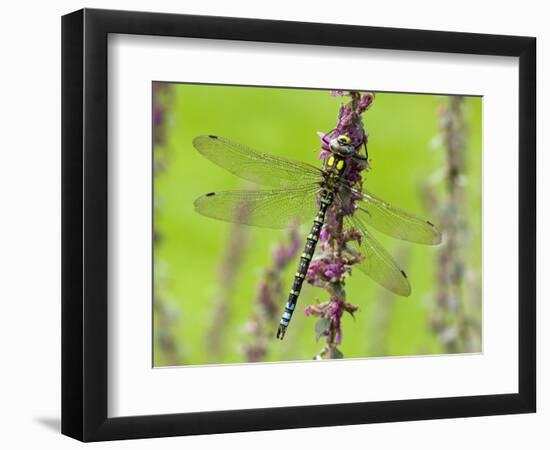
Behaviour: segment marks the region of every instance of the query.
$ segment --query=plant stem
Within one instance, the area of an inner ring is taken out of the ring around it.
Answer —
[[[179,321],[178,311],[163,293],[163,287],[168,276],[166,267],[158,256],[158,248],[162,243],[164,237],[156,225],[156,220],[153,222],[153,237],[155,253],[154,258],[154,272],[153,305],[154,310],[156,342],[159,346],[158,351],[155,347],[155,361],[160,361],[160,364],[173,366],[183,364],[184,358],[182,349],[175,336],[175,329],[178,325]],[[153,87],[153,168],[155,181],[165,171],[169,161],[168,146],[166,140],[166,132],[168,124],[167,118],[169,111],[170,87],[168,83],[154,82]],[[154,198],[154,216],[158,217],[161,212],[160,203]]]
[[[460,96],[451,96],[440,112],[440,124],[445,155],[444,179],[445,183],[445,193],[440,197],[430,184],[424,187],[425,203],[438,214],[443,234],[445,238],[438,252],[436,303],[431,316],[431,330],[438,338],[447,353],[457,353],[479,351],[480,333],[480,323],[468,310],[468,297],[471,303],[480,295],[467,291],[465,278],[467,267],[465,253],[468,247],[470,232],[467,220],[465,180],[466,180],[466,122],[464,116],[464,98]]]

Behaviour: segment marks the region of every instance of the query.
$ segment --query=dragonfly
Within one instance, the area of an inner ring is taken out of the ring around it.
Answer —
[[[194,205],[196,213],[222,221],[254,226],[279,229],[287,227],[293,223],[313,222],[300,258],[288,299],[278,327],[276,337],[283,340],[293,314],[305,279],[330,208],[352,206],[352,213],[345,215],[342,219],[345,229],[359,231],[360,237],[356,244],[362,257],[355,266],[377,283],[394,293],[405,297],[411,295],[411,286],[405,272],[369,231],[369,226],[395,238],[420,244],[435,245],[441,242],[441,234],[433,223],[401,209],[392,206],[375,195],[353,184],[345,177],[351,160],[364,161],[368,159],[366,145],[354,146],[347,134],[334,137],[325,136],[328,151],[320,168],[304,162],[262,152],[236,142],[213,135],[198,136],[193,141],[194,148],[210,161],[237,176],[261,186],[259,190],[238,190],[211,192],[196,199]],[[360,152],[363,146],[365,155]]]

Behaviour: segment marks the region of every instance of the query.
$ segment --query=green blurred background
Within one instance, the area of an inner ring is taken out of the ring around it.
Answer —
[[[246,87],[155,83],[153,89],[155,146],[154,209],[155,242],[154,247],[155,310],[154,319],[154,366],[246,362],[242,346],[251,341],[247,325],[253,311],[257,282],[272,259],[271,251],[276,242],[288,240],[286,231],[248,227],[238,231],[234,225],[200,216],[193,211],[193,200],[210,191],[250,188],[255,186],[230,174],[201,156],[191,145],[192,138],[202,134],[216,134],[267,152],[320,165],[318,131],[328,131],[336,126],[338,109],[345,98],[331,96],[329,91]],[[423,200],[422,187],[429,185],[435,195],[445,195],[445,150],[442,144],[440,111],[448,102],[447,96],[385,93],[377,92],[373,105],[364,115],[372,170],[365,175],[365,188],[394,205],[438,222]],[[373,230],[374,234],[406,270],[412,286],[412,296],[405,298],[394,296],[357,271],[347,280],[347,300],[361,307],[354,319],[347,314],[342,318],[343,340],[340,349],[346,358],[436,354],[446,352],[444,342],[431,329],[430,324],[435,305],[438,248],[402,242],[385,236]],[[480,285],[481,255],[481,146],[482,98],[465,98],[463,111],[466,122],[466,173],[463,181],[466,197],[464,219],[468,228],[467,248],[463,249],[469,280],[464,301],[471,317],[481,317]],[[305,284],[291,324],[283,341],[271,340],[265,361],[310,360],[324,344],[315,341],[314,326],[316,319],[302,314],[305,305],[328,300],[326,291]],[[236,237],[245,244],[240,256],[242,263],[234,278],[233,288],[225,292],[221,276],[224,256]],[[289,266],[283,279],[284,289],[280,299],[282,312],[298,261],[298,257]],[[218,333],[218,348],[213,353],[208,343],[211,333]],[[273,337],[278,323],[277,318],[272,325]],[[307,235],[309,223],[302,229]]]

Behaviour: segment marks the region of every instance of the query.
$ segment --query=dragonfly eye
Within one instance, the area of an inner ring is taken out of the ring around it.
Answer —
[[[351,141],[351,140],[348,135],[344,134],[345,135],[339,135],[337,139],[339,144],[343,146],[347,146],[350,145]]]

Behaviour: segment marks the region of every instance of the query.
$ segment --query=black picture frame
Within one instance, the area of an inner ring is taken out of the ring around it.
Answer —
[[[91,441],[341,425],[536,412],[536,58],[536,38],[527,37],[415,30],[251,19],[84,9],[62,17],[62,433],[83,441]],[[108,418],[107,413],[108,386],[107,329],[108,180],[107,173],[107,38],[109,33],[352,47],[519,57],[519,290],[517,294],[519,311],[519,392],[506,394],[306,406]]]

